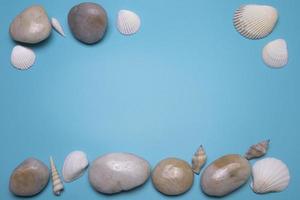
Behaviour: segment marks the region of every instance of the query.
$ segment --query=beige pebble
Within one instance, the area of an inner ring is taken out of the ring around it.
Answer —
[[[217,196],[219,197],[224,196],[232,192],[240,187],[246,183],[250,176],[251,172],[251,167],[248,161],[243,157],[239,155],[233,154],[231,155],[226,155],[216,160],[207,167],[204,171],[201,178],[201,186],[204,193],[211,196]]]
[[[159,162],[155,168],[152,174],[152,180],[154,185],[157,190],[166,195],[179,195],[184,193],[190,189],[192,187],[194,178],[194,174],[190,166],[186,161],[175,158],[168,158]]]

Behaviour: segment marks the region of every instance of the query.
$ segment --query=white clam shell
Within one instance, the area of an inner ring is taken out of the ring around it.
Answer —
[[[276,9],[272,6],[264,5],[248,4],[250,5],[244,5],[237,9],[234,15],[234,22],[233,22],[236,29],[240,34],[247,38],[252,39],[260,39],[270,34],[275,26],[278,18],[278,14]]]
[[[259,193],[278,192],[282,191],[287,188],[289,184],[290,178],[289,170],[286,164],[282,162],[282,161],[275,158],[266,158],[256,162],[253,166],[252,171],[253,181],[251,184],[251,186],[254,192]]]
[[[274,68],[279,68],[285,66],[288,62],[288,50],[286,41],[282,39],[278,39],[268,43],[263,49],[262,53],[262,57],[266,65],[267,65]]]
[[[11,62],[14,67],[21,70],[25,70],[29,68],[34,64],[36,57],[36,56],[33,50],[29,49],[29,48],[18,45],[14,47],[11,54]]]
[[[63,29],[59,21],[55,18],[51,18],[51,22],[52,26],[60,35],[65,36],[65,34]]]
[[[84,152],[80,151],[74,151],[70,153],[66,158],[63,165],[62,174],[65,182],[71,182],[83,175],[84,172],[88,166],[88,161],[87,156]]]
[[[117,27],[120,32],[121,33],[125,35],[131,35],[136,33],[140,29],[141,23],[140,17],[135,13],[131,11],[127,10],[120,10],[118,14],[117,21]]]

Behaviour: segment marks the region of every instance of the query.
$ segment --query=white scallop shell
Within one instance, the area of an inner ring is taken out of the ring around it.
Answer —
[[[63,165],[62,174],[65,182],[71,182],[83,175],[84,172],[88,166],[88,161],[87,156],[84,152],[80,151],[74,151],[70,153],[66,158]]]
[[[120,10],[118,14],[117,23],[117,27],[120,32],[121,33],[125,35],[131,35],[135,33],[140,29],[141,23],[140,17],[135,13],[131,11],[127,10]]]
[[[285,66],[288,62],[288,50],[286,41],[282,39],[278,39],[268,43],[263,49],[262,54],[263,59],[266,65],[267,65],[274,68],[279,68]]]
[[[251,186],[254,192],[259,193],[278,192],[282,191],[287,188],[289,183],[290,179],[289,169],[288,169],[287,165],[280,160],[273,158],[266,158],[256,162],[253,166],[252,171],[253,181],[251,184]]]
[[[273,7],[272,6],[264,5],[248,4],[250,5],[244,5],[237,9],[234,15],[234,25],[237,31],[242,35],[247,38],[252,39],[260,39],[269,35],[272,31],[277,22],[278,16],[277,10]]]
[[[18,45],[14,47],[11,54],[11,61],[12,65],[18,69],[23,70],[30,68],[34,63],[36,58],[36,56],[33,50],[29,49],[29,48]]]
[[[65,34],[63,29],[59,21],[55,18],[51,18],[51,23],[53,28],[60,34],[65,37]]]

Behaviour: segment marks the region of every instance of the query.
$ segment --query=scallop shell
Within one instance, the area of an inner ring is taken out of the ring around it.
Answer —
[[[263,141],[257,144],[251,146],[245,155],[245,158],[249,160],[254,158],[258,158],[266,154],[268,149],[270,140],[267,140]]]
[[[278,192],[282,191],[288,187],[290,179],[289,169],[288,169],[287,165],[280,160],[273,158],[266,158],[256,162],[253,166],[252,171],[253,181],[251,184],[251,186],[254,192],[259,193]]]
[[[65,182],[71,182],[83,175],[84,172],[88,166],[88,161],[87,156],[84,152],[80,151],[73,151],[67,156],[64,162],[62,173],[63,177]]]
[[[207,157],[204,149],[202,145],[201,145],[195,153],[192,159],[192,169],[195,174],[199,174],[202,167],[205,163],[207,159]]]
[[[11,54],[11,62],[14,67],[21,70],[25,70],[30,68],[35,62],[36,56],[33,50],[29,49],[29,48],[18,45],[14,47]]]
[[[55,18],[51,18],[51,23],[53,28],[61,35],[65,37],[65,34],[63,29],[59,21]]]
[[[263,49],[262,53],[262,57],[266,65],[267,65],[273,68],[279,68],[285,66],[288,62],[288,50],[286,41],[282,39],[278,39],[268,43]]]
[[[59,176],[59,175],[54,162],[52,157],[50,157],[50,163],[52,179],[52,185],[53,193],[57,196],[59,196],[62,192],[64,189],[64,187],[60,177]]]
[[[140,17],[135,13],[131,11],[127,10],[120,10],[118,14],[117,21],[117,27],[120,32],[121,33],[125,35],[131,35],[136,33],[140,29],[141,23]]]
[[[233,22],[236,29],[240,34],[247,38],[252,39],[260,39],[270,34],[275,26],[278,18],[278,14],[276,9],[272,6],[264,5],[248,4],[250,5],[243,5],[235,11]]]

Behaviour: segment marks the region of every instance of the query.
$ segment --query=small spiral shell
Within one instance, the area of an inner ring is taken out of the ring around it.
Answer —
[[[261,157],[266,154],[268,149],[270,140],[267,140],[263,141],[259,143],[252,145],[246,153],[244,157],[249,160],[254,159],[252,158],[257,158]]]
[[[65,37],[65,34],[63,28],[60,23],[56,18],[51,18],[51,24],[54,29],[61,35],[64,37]]]
[[[50,160],[52,179],[53,193],[57,196],[59,196],[64,189],[63,183],[62,182],[60,178],[55,165],[52,157],[50,157]]]
[[[207,158],[206,153],[202,145],[201,145],[195,153],[192,159],[192,169],[195,174],[199,174],[202,167],[205,163]]]

